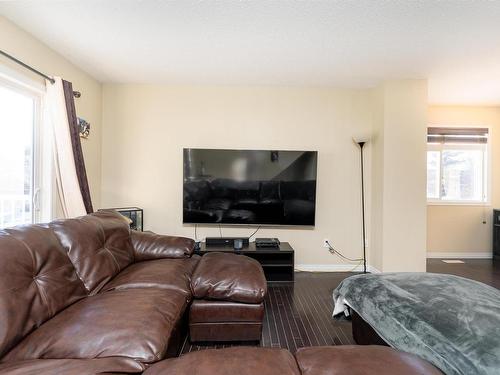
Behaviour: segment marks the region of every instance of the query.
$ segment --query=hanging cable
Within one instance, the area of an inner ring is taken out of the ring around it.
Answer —
[[[324,241],[327,245],[331,254],[336,255],[346,260],[353,262],[363,261],[363,258],[353,259],[349,258],[345,256],[335,249],[332,246],[328,241]]]
[[[261,227],[262,226],[258,226],[258,228],[249,236],[249,240],[258,232]]]
[[[219,227],[219,231],[221,239],[223,237],[222,232],[221,225],[217,226]]]

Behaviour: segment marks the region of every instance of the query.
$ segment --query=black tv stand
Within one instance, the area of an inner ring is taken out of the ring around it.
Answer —
[[[257,260],[262,265],[267,281],[294,281],[294,250],[288,242],[281,242],[278,248],[256,248],[255,242],[250,242],[250,244],[240,250],[235,250],[231,247],[223,246],[210,246],[208,249],[203,241],[199,249],[195,250],[195,254],[203,255],[210,252],[228,252],[245,255]]]

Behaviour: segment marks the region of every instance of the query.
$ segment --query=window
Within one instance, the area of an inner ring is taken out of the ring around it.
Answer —
[[[45,163],[42,154],[43,147],[40,126],[41,93],[35,90],[31,90],[24,85],[6,80],[0,79],[0,229],[16,225],[34,223],[46,218],[43,209],[47,208],[40,196],[43,180],[43,167]]]
[[[427,174],[427,198],[429,203],[468,204],[484,204],[488,202],[488,128],[443,128],[433,127],[428,129]]]

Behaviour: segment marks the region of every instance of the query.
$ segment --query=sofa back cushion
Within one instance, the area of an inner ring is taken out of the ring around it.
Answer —
[[[65,251],[52,231],[47,227],[36,225],[29,225],[0,231],[0,358],[26,335],[69,305],[86,296],[86,291]]]
[[[101,211],[82,217],[52,222],[49,225],[54,231],[62,245],[66,249],[69,258],[73,264],[77,273],[82,280],[88,293],[92,295],[97,293],[104,285],[123,269],[134,261],[133,249],[130,237],[130,228],[124,218],[115,211]]]

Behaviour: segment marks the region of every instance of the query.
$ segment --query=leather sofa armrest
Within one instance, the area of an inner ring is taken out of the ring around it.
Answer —
[[[33,374],[42,375],[65,374],[125,374],[136,374],[145,370],[145,366],[141,363],[132,358],[122,357],[107,357],[103,358],[83,359],[41,359],[25,360],[13,362],[5,362],[0,364],[0,373],[4,375],[12,375]]]
[[[134,251],[135,260],[140,261],[167,258],[187,258],[191,256],[194,250],[195,241],[190,238],[161,235],[151,232],[147,232],[131,231],[131,238]]]

